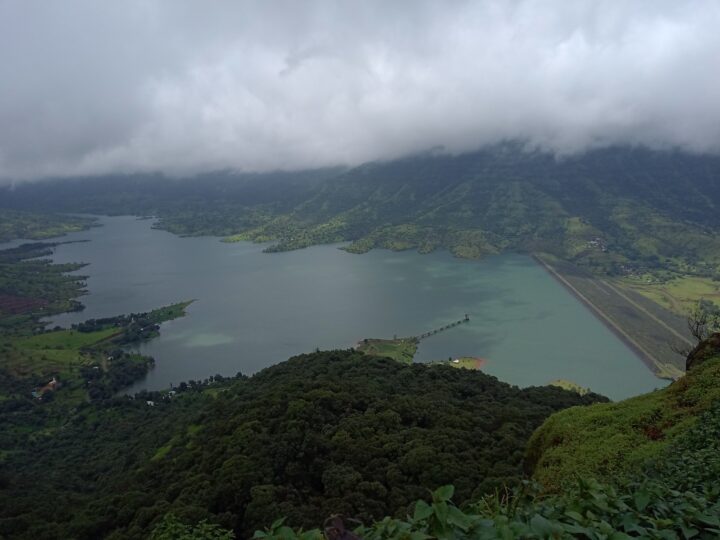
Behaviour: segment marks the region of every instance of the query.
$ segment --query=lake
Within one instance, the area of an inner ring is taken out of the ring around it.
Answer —
[[[69,235],[61,240],[90,240],[57,246],[54,261],[90,263],[77,273],[87,275],[88,294],[81,298],[86,310],[52,317],[52,324],[66,326],[87,319],[148,310],[187,299],[195,299],[186,317],[163,324],[160,337],[137,347],[157,360],[148,377],[130,390],[161,389],[188,379],[202,379],[215,374],[252,373],[297,354],[320,349],[349,348],[362,338],[416,335],[469,315],[470,322],[422,341],[415,360],[423,362],[460,356],[475,356],[488,359],[483,371],[518,386],[541,385],[559,378],[568,379],[617,400],[664,386],[631,350],[528,256],[513,254],[489,257],[481,261],[460,260],[442,251],[427,255],[379,250],[361,255],[348,254],[334,246],[319,246],[293,252],[264,254],[262,245],[247,243],[228,244],[211,237],[183,238],[152,228],[152,221],[128,217],[102,217],[100,227]]]

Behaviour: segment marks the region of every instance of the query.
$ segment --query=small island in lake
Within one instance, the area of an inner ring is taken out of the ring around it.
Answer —
[[[417,351],[420,341],[427,338],[470,321],[469,315],[465,314],[463,318],[440,327],[415,336],[401,338],[385,339],[366,338],[362,340],[356,345],[356,349],[366,354],[375,356],[388,357],[403,363],[411,364]]]

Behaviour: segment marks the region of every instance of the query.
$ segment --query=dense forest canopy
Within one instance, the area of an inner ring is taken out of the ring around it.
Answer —
[[[59,428],[29,439],[2,462],[0,534],[21,538],[96,538],[105,536],[142,538],[168,511],[195,522],[207,517],[245,537],[282,515],[294,526],[314,526],[337,511],[369,522],[387,515],[405,516],[409,504],[440,486],[454,482],[459,503],[520,482],[525,442],[548,415],[563,408],[604,399],[596,395],[583,396],[554,387],[518,389],[483,374],[443,366],[405,365],[348,351],[330,351],[297,357],[247,378],[191,386],[170,399],[155,395],[80,405]]]

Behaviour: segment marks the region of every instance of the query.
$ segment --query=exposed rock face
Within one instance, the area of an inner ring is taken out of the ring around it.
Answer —
[[[700,365],[709,359],[720,355],[720,333],[714,333],[706,339],[700,342],[688,355],[686,361],[686,372]]]

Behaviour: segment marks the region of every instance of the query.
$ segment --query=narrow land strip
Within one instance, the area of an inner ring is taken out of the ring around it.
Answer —
[[[651,313],[642,306],[633,300],[617,287],[607,281],[601,280],[605,285],[609,287],[615,292],[641,311],[679,339],[691,347],[694,345],[691,340],[681,334]]]
[[[593,301],[576,287],[539,254],[534,254],[533,258],[547,270],[549,274],[553,277],[587,307],[637,355],[656,376],[667,379],[676,379],[683,375],[683,371],[677,366],[659,359],[653,354],[631,334],[622,327]],[[607,295],[607,291],[602,290],[595,282],[596,287]],[[642,312],[647,312],[643,308]]]
[[[367,338],[362,340],[356,345],[356,349],[368,355],[388,357],[400,362],[409,364],[413,362],[416,351],[420,341],[470,321],[469,317],[466,313],[464,318],[418,335],[409,337],[388,339]]]

